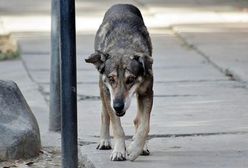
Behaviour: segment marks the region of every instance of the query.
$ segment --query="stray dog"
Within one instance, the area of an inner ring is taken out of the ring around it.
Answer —
[[[99,80],[99,85],[102,104],[101,123],[100,142],[97,149],[102,150],[106,150],[111,149],[109,129],[110,121],[111,121],[115,143],[113,151],[110,157],[111,161],[119,161],[126,160],[126,157],[133,162],[140,154],[149,155],[149,151],[146,146],[146,139],[148,135],[150,124],[150,115],[153,103],[153,80],[152,65],[153,61],[151,57],[152,55],[152,46],[148,31],[144,24],[142,16],[138,8],[132,5],[126,4],[118,4],[113,6],[106,12],[102,23],[96,34],[95,41],[95,53],[91,54],[85,61],[94,64],[100,75]],[[124,116],[130,105],[131,97],[136,93],[138,107],[136,117],[134,120],[135,130],[135,134],[132,142],[128,148],[125,147],[125,135],[121,124],[120,117]]]

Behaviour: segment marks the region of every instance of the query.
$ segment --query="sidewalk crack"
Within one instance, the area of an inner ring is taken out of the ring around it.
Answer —
[[[29,79],[35,84],[37,85],[38,89],[37,89],[39,93],[40,93],[47,104],[48,106],[49,104],[49,102],[47,98],[46,99],[46,94],[44,90],[44,89],[41,84],[36,81],[35,80],[32,76],[25,61],[22,57],[22,53],[21,55],[21,59],[20,59],[25,70]]]
[[[233,81],[237,81],[243,83],[245,83],[239,76],[232,71],[230,69],[219,66],[218,64],[213,61],[203,52],[197,47],[189,42],[174,29],[172,25],[170,28],[176,37],[181,41],[182,41],[183,45],[187,48],[191,49],[201,56],[211,65],[220,72],[224,75],[230,80]]]
[[[148,135],[148,138],[146,139],[150,140],[156,138],[169,138],[186,137],[203,137],[210,136],[227,135],[241,135],[248,134],[248,131],[228,131],[226,132],[216,132],[200,133],[191,133],[175,134],[154,134]],[[125,138],[127,140],[132,140],[133,136],[129,135],[126,135]],[[92,137],[98,138],[101,136],[94,136]],[[112,136],[111,138],[113,138]]]

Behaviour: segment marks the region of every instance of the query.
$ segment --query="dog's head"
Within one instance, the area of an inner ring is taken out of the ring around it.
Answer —
[[[152,74],[152,59],[150,56],[139,53],[128,55],[123,56],[117,55],[111,55],[97,51],[94,54],[90,55],[90,57],[84,60],[88,63],[94,64],[97,69],[102,76],[102,80],[109,90],[110,94],[111,101],[111,105],[115,112],[118,117],[123,116],[130,105],[132,95],[136,92],[137,88],[141,85],[145,78],[147,76]]]

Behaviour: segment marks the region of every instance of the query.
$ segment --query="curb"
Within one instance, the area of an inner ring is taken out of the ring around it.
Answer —
[[[81,168],[95,168],[94,164],[92,162],[88,157],[87,154],[82,154],[81,149],[80,151],[80,146],[78,149],[78,161],[79,159],[78,164],[79,164],[78,167]]]

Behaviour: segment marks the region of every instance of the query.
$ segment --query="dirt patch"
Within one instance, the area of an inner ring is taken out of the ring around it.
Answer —
[[[40,155],[38,157],[26,160],[20,160],[10,161],[0,162],[0,167],[3,168],[61,168],[61,151],[59,148],[51,147],[45,147],[40,151]]]

